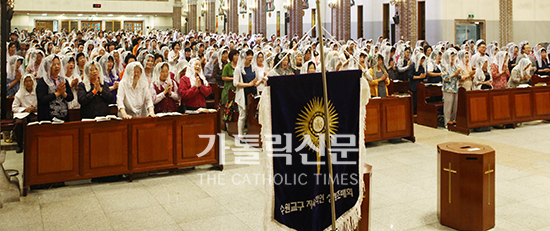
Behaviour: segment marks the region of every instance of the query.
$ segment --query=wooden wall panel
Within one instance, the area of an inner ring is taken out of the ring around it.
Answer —
[[[25,155],[24,179],[26,183],[56,182],[51,180],[57,179],[66,180],[79,175],[79,130],[70,127],[65,130],[54,130],[56,126],[63,126],[61,125],[33,125],[27,129],[27,137]],[[29,133],[29,131],[36,130],[36,132]]]
[[[492,103],[491,111],[492,117],[492,121],[499,121],[504,123],[507,122],[511,122],[512,120],[512,110],[511,106],[512,104],[512,100],[509,94],[490,94],[490,100]]]
[[[173,129],[171,120],[163,121],[153,123],[135,124],[131,126],[132,134],[132,169],[154,169],[159,167],[173,164]]]
[[[210,163],[217,163],[216,146],[209,147],[210,142],[210,138],[200,138],[199,135],[207,135],[216,134],[217,132],[215,120],[196,120],[193,116],[189,116],[189,119],[179,121],[176,125],[176,159],[177,165],[184,165],[191,162],[198,161],[204,161]],[[203,153],[207,148],[210,148],[207,153],[199,157],[196,155]],[[217,114],[208,114],[213,117],[217,117]],[[216,135],[215,139],[219,139]]]
[[[529,93],[519,93],[514,95],[514,108],[515,114],[514,114],[516,118],[528,118],[532,116],[532,109],[531,94]]]
[[[128,171],[128,125],[117,125],[119,126],[95,127],[83,129],[83,175],[96,174],[125,171]]]
[[[470,117],[470,123],[482,123],[489,122],[488,106],[487,97],[473,97],[469,98],[470,110],[469,119]]]
[[[550,92],[534,92],[535,116],[550,116]]]

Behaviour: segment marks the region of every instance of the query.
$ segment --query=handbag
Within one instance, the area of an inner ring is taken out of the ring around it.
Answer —
[[[226,122],[228,122],[232,121],[232,117],[234,113],[235,109],[235,104],[233,100],[230,100],[225,106],[224,114],[222,119]]]

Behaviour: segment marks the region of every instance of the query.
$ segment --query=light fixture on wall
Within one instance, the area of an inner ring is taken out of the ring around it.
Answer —
[[[287,0],[284,4],[283,2],[283,8],[287,10],[290,10],[291,9],[291,5]]]
[[[390,0],[390,4],[393,6],[399,6],[399,5],[401,1],[402,0]]]
[[[337,0],[329,0],[328,3],[329,8],[334,9],[337,7]]]

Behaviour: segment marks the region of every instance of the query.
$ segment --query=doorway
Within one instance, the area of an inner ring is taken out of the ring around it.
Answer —
[[[358,5],[357,12],[358,17],[357,20],[358,24],[357,33],[357,38],[362,38],[363,36],[363,5]]]
[[[49,21],[43,20],[41,21],[35,21],[35,28],[39,30],[39,31],[44,29],[45,30],[49,30],[53,31],[54,27],[54,25],[53,27],[54,22],[53,20]]]
[[[485,20],[471,20],[467,19],[463,20],[457,19],[455,22],[455,40],[456,44],[462,44],[466,40],[471,40],[476,41],[479,39],[486,39],[485,36],[486,31],[485,24]]]
[[[425,24],[425,1],[419,1],[418,4],[418,40],[425,40],[425,29],[426,31]]]
[[[143,22],[139,21],[141,22],[129,21],[125,21],[124,24],[124,30],[127,31],[132,31],[130,32],[138,31],[142,31],[143,29]]]
[[[97,31],[102,30],[102,22],[100,21],[82,21],[81,24],[82,30],[89,30],[87,29],[95,30]]]
[[[383,38],[389,38],[390,25],[389,18],[390,20],[389,7],[389,3],[385,3],[384,5],[383,3]]]

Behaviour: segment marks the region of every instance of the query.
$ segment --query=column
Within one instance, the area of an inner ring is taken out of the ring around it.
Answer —
[[[182,22],[181,18],[182,10],[182,4],[181,0],[175,0],[173,8],[173,13],[172,18],[173,24],[173,28],[178,29],[181,31],[182,29]],[[80,23],[79,24],[80,26]]]
[[[268,36],[266,34],[266,12],[266,0],[257,0],[258,5],[257,6],[257,13],[258,17],[256,19],[255,17],[255,22],[258,26],[258,31],[257,29],[256,33],[262,33],[264,36]]]
[[[291,19],[290,23],[294,25],[293,26],[292,36],[297,35],[300,39],[303,35],[303,6],[302,4],[303,0],[292,0],[291,7]]]
[[[197,29],[198,22],[197,24],[197,0],[188,0],[187,5],[188,3],[188,14],[187,19],[188,21],[187,32],[189,32],[192,30],[197,31],[198,27]]]
[[[331,9],[331,13],[332,13],[331,17],[332,21],[331,22],[331,32],[333,37],[331,38],[338,40],[339,40],[339,30],[338,28],[340,24],[340,17],[338,9],[339,7],[339,1],[335,1],[337,2],[335,7]]]
[[[215,18],[216,14],[215,7],[215,0],[206,0],[205,2],[207,11],[205,17],[206,26],[206,30],[210,30],[208,31],[213,32],[215,31]]]
[[[228,7],[229,7],[227,19],[228,21],[228,27],[226,30],[227,33],[231,32],[239,34],[239,22],[238,5],[238,1],[236,0],[229,0],[228,3]]]
[[[340,38],[339,39],[347,41],[347,40],[351,39],[351,1],[349,0],[342,0],[341,2],[341,6],[340,10],[341,14],[341,23],[340,27],[341,29],[340,34]]]
[[[513,42],[513,0],[499,0],[499,5],[500,11],[499,15],[500,23],[499,27],[500,31],[500,43],[502,47],[510,42]]]
[[[411,42],[411,46],[415,46],[417,41],[418,35],[418,26],[417,13],[418,15],[417,8],[417,0],[409,0],[409,9],[408,13],[409,17],[409,29],[408,33],[410,34],[410,38],[409,39]]]

